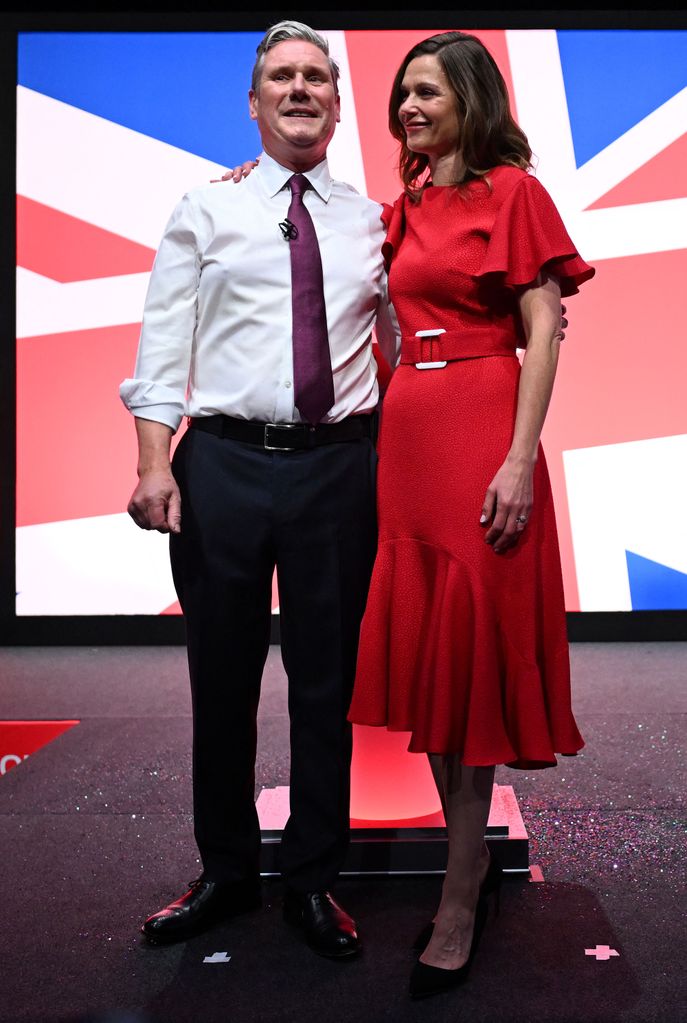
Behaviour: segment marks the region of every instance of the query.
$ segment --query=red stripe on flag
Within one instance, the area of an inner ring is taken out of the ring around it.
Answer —
[[[664,324],[679,325],[682,321],[681,297],[684,286],[684,251],[675,251],[595,261],[597,274],[577,295],[565,300],[569,325],[562,345],[554,392],[543,432],[542,439],[554,492],[568,611],[580,610],[562,457],[564,451],[682,434],[686,433],[684,382],[687,377],[687,347],[676,343],[676,332],[664,329]],[[599,515],[612,515],[612,508],[599,508]]]
[[[137,451],[133,418],[119,399],[118,384],[133,371],[141,324],[126,325],[20,339],[17,348],[17,526],[123,512],[136,482]]]
[[[680,171],[687,163],[687,134],[684,134],[655,157],[643,165],[587,208],[591,210],[685,197],[687,193],[684,176]]]
[[[17,195],[17,265],[41,275],[62,283],[150,271],[155,255],[154,250],[25,197]]]

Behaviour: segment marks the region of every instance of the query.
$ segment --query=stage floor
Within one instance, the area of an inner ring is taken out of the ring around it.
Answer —
[[[417,1004],[406,996],[413,936],[435,910],[441,877],[343,877],[335,892],[358,923],[365,950],[360,958],[344,964],[318,958],[282,922],[279,879],[264,881],[265,907],[179,946],[151,950],[137,932],[143,918],[180,894],[200,870],[192,835],[190,769],[191,709],[182,647],[0,647],[0,720],[77,719],[81,721],[0,778],[0,850],[3,870],[0,959],[0,1023],[322,1023],[431,1020],[435,1023],[676,1023],[685,1019],[687,930],[685,926],[687,643],[577,644],[571,646],[574,708],[587,746],[576,759],[562,759],[557,769],[526,773],[497,768],[497,783],[513,787],[527,829],[533,877],[507,880],[498,917],[491,916],[466,987]],[[256,790],[288,785],[288,725],[284,675],[277,646],[271,648],[263,682]],[[226,953],[222,961],[203,962],[217,952]]]

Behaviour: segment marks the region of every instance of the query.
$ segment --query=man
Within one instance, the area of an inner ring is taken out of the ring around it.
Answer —
[[[145,921],[142,932],[154,943],[180,940],[260,903],[260,831],[254,800],[257,706],[270,637],[272,576],[276,564],[279,587],[282,655],[288,678],[291,744],[290,815],[280,843],[285,915],[318,954],[345,959],[360,949],[355,923],[329,893],[344,862],[348,843],[351,730],[346,718],[355,670],[358,635],[375,549],[375,454],[372,433],[378,388],[370,335],[374,322],[388,362],[395,363],[397,338],[387,299],[380,247],[384,237],[379,205],[330,178],[325,155],[339,118],[338,69],[323,38],[299,22],[283,22],[269,30],[259,47],[248,103],[264,143],[260,165],[243,184],[210,184],[186,194],[170,217],[152,270],[134,377],[121,383],[120,396],[135,418],[139,446],[138,481],[128,511],[141,528],[169,532],[173,576],[185,620],[193,710],[194,831],[204,870],[187,893]],[[170,462],[171,440],[185,415],[190,423]],[[320,345],[318,353],[302,354],[304,342]]]

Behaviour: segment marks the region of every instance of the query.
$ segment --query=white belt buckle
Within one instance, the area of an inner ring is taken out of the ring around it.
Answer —
[[[447,360],[442,361],[422,362],[414,364],[416,368],[420,370],[437,369],[444,368],[447,364]],[[442,327],[437,329],[421,330],[416,332],[415,336],[421,338],[438,336],[446,332]]]

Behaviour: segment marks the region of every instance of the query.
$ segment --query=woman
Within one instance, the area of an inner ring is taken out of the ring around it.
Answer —
[[[356,683],[349,716],[352,722],[410,732],[409,751],[427,753],[443,806],[448,836],[448,859],[440,904],[410,982],[410,995],[422,998],[464,981],[485,919],[485,893],[500,880],[484,842],[496,763],[526,769],[556,765],[556,754],[573,755],[584,745],[571,710],[567,636],[559,553],[551,490],[539,440],[553,386],[558,356],[561,297],[573,294],[595,272],[578,255],[547,192],[529,172],[532,154],[526,138],[511,116],[505,83],[492,57],[475,36],[448,31],[423,41],[408,52],[393,83],[389,112],[390,130],[400,143],[401,198],[385,211],[390,295],[402,329],[401,361],[385,395],[380,434],[378,490],[379,547],[362,629]],[[515,349],[524,349],[522,368]]]

